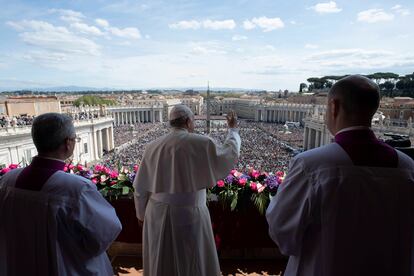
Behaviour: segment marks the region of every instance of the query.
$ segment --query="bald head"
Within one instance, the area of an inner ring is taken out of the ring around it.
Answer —
[[[341,79],[333,85],[329,93],[328,98],[337,100],[349,120],[353,121],[357,121],[361,120],[370,121],[378,108],[380,100],[379,88],[375,82],[361,75],[352,75]]]
[[[190,108],[184,105],[177,105],[172,108],[172,109],[169,115],[169,119],[171,127],[176,127],[181,128],[186,126],[189,120],[193,120],[194,115]]]

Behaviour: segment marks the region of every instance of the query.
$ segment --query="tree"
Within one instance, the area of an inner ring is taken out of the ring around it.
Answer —
[[[307,84],[305,83],[300,83],[300,86],[299,93],[303,93],[303,90],[307,88]]]

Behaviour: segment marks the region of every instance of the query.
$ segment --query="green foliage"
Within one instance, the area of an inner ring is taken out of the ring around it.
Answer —
[[[254,204],[258,210],[260,214],[264,215],[266,211],[268,204],[269,206],[270,199],[269,195],[265,193],[253,193],[251,196],[251,198]]]
[[[116,102],[112,100],[108,100],[98,96],[92,95],[84,95],[73,102],[76,107],[78,107],[82,105],[94,106],[105,105],[114,105],[117,103]]]
[[[373,80],[377,83],[380,88],[382,97],[383,96],[393,97],[398,96],[403,96],[414,97],[414,73],[401,76],[397,74],[390,72],[376,72],[378,73],[369,74],[365,76]],[[315,89],[327,89],[331,88],[334,83],[340,79],[349,75],[329,75],[320,78],[316,77],[311,77],[306,80],[310,83],[307,90],[311,91]],[[300,93],[303,89],[302,82],[300,85]]]

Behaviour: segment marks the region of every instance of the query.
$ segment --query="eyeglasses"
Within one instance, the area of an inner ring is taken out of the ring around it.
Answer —
[[[72,140],[78,143],[79,142],[81,142],[81,138],[77,136],[74,137],[70,138],[67,138],[71,140]]]

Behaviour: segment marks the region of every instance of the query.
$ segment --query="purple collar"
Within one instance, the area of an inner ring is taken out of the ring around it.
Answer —
[[[43,186],[52,175],[58,171],[63,171],[65,164],[63,161],[60,161],[37,156],[33,158],[33,159],[31,164],[22,170],[22,171],[18,177],[15,186],[17,188],[25,189],[35,191],[40,191]]]
[[[398,165],[398,155],[395,149],[381,141],[377,139],[372,130],[367,128],[368,129],[358,129],[346,131],[339,133],[335,136],[335,142],[341,146],[351,159],[354,165],[358,166],[381,167],[391,167],[396,168]]]

